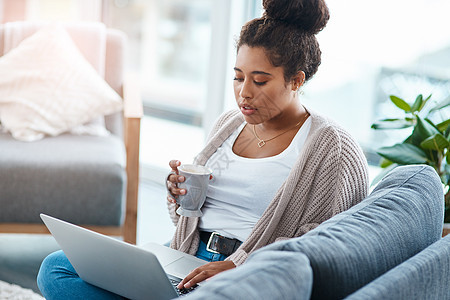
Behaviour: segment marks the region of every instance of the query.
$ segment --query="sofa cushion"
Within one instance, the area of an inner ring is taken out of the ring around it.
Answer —
[[[55,136],[93,120],[102,120],[103,125],[86,127],[81,130],[78,128],[77,132],[87,132],[93,134],[105,135],[103,116],[122,110],[122,99],[105,81],[82,55],[68,34],[62,26],[48,26],[43,28],[24,40],[17,46],[0,58],[0,117],[1,125],[17,139],[25,141],[32,141],[40,139],[46,135]]]
[[[4,23],[0,28],[0,51],[0,55],[3,55],[15,48],[26,38],[30,37],[40,29],[46,26],[54,24],[62,25],[70,35],[71,38],[83,56],[102,77],[105,71],[105,67],[106,37],[105,32],[108,30],[103,22],[66,22],[42,21],[28,21],[17,21]]]
[[[259,251],[291,251],[305,254],[309,259],[313,272],[313,282],[312,299],[340,299],[353,292],[425,248],[439,239],[442,233],[443,215],[443,189],[437,173],[428,165],[398,167],[386,176],[366,199],[349,210],[337,215],[301,237],[270,245]]]
[[[346,298],[347,300],[369,299],[393,299],[450,299],[450,290],[448,281],[450,277],[450,234],[444,238],[436,242],[419,253],[360,289]]]
[[[289,252],[263,251],[252,257],[252,259],[235,269],[224,272],[212,278],[194,292],[183,298],[191,300],[194,299],[223,299],[248,300],[252,299],[256,300],[269,299],[297,300],[310,299],[312,284],[312,271],[308,259],[304,254]],[[292,293],[292,286],[295,286],[295,293]],[[290,267],[295,264],[295,268]]]
[[[8,134],[0,133],[0,222],[41,223],[38,213],[45,213],[78,224],[103,225],[121,225],[123,217],[126,181],[125,166],[125,151],[122,140],[113,135],[104,137],[80,136],[65,134],[55,137],[51,137],[31,143],[17,141]]]

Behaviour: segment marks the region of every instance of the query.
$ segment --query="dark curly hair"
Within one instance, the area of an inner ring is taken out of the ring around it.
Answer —
[[[262,17],[251,20],[242,27],[239,39],[237,42],[237,52],[241,46],[246,45],[250,47],[263,47],[269,59],[274,66],[284,68],[284,73],[285,81],[289,82],[298,72],[303,71],[305,74],[305,81],[309,80],[317,71],[321,61],[321,51],[315,35],[325,27],[329,19],[329,13],[328,8],[324,0],[263,0],[263,6],[265,11]]]

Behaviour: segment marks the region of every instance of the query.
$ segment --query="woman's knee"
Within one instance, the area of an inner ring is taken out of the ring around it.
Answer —
[[[123,298],[112,293],[84,282],[78,275],[66,256],[63,251],[56,251],[45,258],[42,263],[37,278],[37,283],[40,290],[44,297],[49,300],[56,299],[82,299],[80,300],[93,299],[98,300],[105,299],[110,300],[123,299]]]
[[[64,277],[72,276],[76,276],[76,274],[73,270],[73,268],[62,250],[49,254],[41,264],[37,277],[37,284],[42,293],[45,293],[46,290],[53,289],[55,284],[57,284],[58,280]]]

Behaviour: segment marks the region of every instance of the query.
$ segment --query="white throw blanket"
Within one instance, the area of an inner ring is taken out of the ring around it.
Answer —
[[[33,292],[32,290],[23,288],[17,285],[11,284],[1,281],[0,282],[0,300],[45,300],[43,297]]]

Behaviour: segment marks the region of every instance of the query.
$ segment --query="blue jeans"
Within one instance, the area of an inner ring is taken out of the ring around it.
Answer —
[[[124,298],[113,293],[92,285],[82,280],[78,275],[62,250],[53,253],[46,257],[42,263],[37,278],[37,284],[42,294],[47,300],[60,299],[81,299],[79,300],[93,299],[100,300],[107,299],[111,300]],[[206,251],[206,243],[200,242],[196,255],[199,258],[210,262],[215,261],[223,261],[227,256]]]

